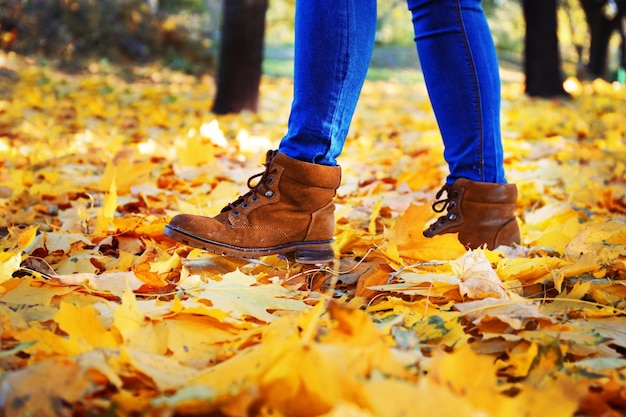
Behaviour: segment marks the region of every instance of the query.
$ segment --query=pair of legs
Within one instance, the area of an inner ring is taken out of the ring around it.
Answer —
[[[500,133],[500,84],[498,63],[490,30],[479,0],[406,0],[412,15],[416,44],[427,88],[445,145],[445,159],[449,166],[448,184],[460,178],[483,182],[504,183],[503,156]],[[288,131],[278,150],[295,159],[325,165],[334,165],[341,152],[368,68],[373,48],[376,25],[376,0],[298,0],[296,7],[295,86]]]
[[[303,263],[322,263],[333,259],[334,197],[341,180],[341,171],[336,161],[341,153],[372,55],[376,23],[376,0],[298,0],[296,6],[295,87],[287,134],[282,138],[278,151],[268,151],[264,171],[255,185],[249,184],[251,190],[223,209],[219,215],[213,218],[183,214],[175,216],[166,227],[165,234],[178,241],[221,254],[252,257],[282,253],[295,255],[296,260]],[[415,39],[428,91],[444,142],[444,156],[451,172],[437,198],[445,192],[447,197],[432,205],[436,212],[448,211],[423,232],[428,238],[443,233],[457,233],[460,242],[472,249],[484,245],[489,248],[520,242],[519,231],[514,214],[517,192],[514,184],[505,184],[500,128],[500,83],[495,49],[480,0],[407,0],[415,30]]]

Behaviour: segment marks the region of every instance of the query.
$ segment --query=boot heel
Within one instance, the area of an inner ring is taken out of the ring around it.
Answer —
[[[516,218],[512,218],[502,226],[495,236],[494,247],[497,247],[501,245],[512,246],[515,244],[520,244],[521,239],[519,227],[517,223]]]
[[[328,263],[334,261],[335,255],[333,250],[330,244],[320,244],[316,245],[309,245],[305,247],[300,247],[296,250],[294,255],[295,261],[304,264],[315,264]]]

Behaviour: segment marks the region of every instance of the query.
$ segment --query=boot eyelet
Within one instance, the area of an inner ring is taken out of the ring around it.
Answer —
[[[248,203],[244,203],[241,205],[242,209],[246,209],[249,208],[249,204]]]
[[[279,170],[275,167],[274,167],[271,172],[273,173],[277,173],[278,171]]]
[[[267,183],[271,185],[272,184],[274,183],[274,177],[270,176],[269,178],[268,176]]]
[[[253,197],[249,200],[253,203],[255,203],[259,201],[259,198],[255,196]]]
[[[238,210],[234,210],[236,211],[233,211],[233,216],[238,216],[242,213]]]
[[[456,201],[451,201],[449,205],[449,208],[452,209],[456,208],[457,204],[456,205]]]
[[[452,213],[448,216],[448,218],[449,220],[454,221],[458,219],[458,216],[456,214]]]
[[[270,190],[268,190],[264,193],[265,197],[270,198],[274,196],[274,192]]]

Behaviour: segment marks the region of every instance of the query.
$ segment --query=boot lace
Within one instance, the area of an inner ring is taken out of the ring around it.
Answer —
[[[434,231],[437,228],[443,226],[447,220],[454,221],[458,219],[458,215],[454,213],[457,206],[456,198],[458,197],[458,190],[452,187],[452,185],[446,184],[436,193],[436,200],[432,205],[433,212],[441,213],[447,210],[447,214],[438,218],[436,222],[431,225],[430,229]],[[444,192],[446,193],[446,198],[441,198]]]
[[[250,190],[246,193],[240,196],[234,201],[230,203],[221,210],[221,212],[225,212],[233,210],[233,214],[238,215],[239,213],[238,207],[245,209],[249,207],[248,201],[253,203],[259,200],[258,194],[261,194],[270,199],[274,194],[273,190],[267,189],[261,193],[262,189],[266,184],[270,185],[274,182],[274,178],[271,174],[277,172],[277,168],[271,168],[271,164],[278,151],[274,150],[269,150],[266,155],[266,160],[264,164],[265,168],[263,172],[251,176],[247,181],[247,185]],[[259,178],[257,182],[253,184],[254,179]]]

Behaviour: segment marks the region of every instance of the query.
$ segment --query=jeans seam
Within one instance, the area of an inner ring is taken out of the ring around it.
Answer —
[[[326,153],[327,155],[330,151],[334,142],[333,137],[338,126],[337,119],[343,117],[337,113],[340,109],[338,105],[342,100],[342,97],[344,93],[344,86],[346,81],[348,70],[348,59],[345,58],[349,55],[349,35],[350,31],[349,27],[351,24],[350,20],[351,16],[349,12],[350,5],[348,1],[344,2],[346,8],[345,10],[346,16],[345,20],[347,24],[345,28],[345,32],[343,33],[344,45],[344,49],[342,57],[340,72],[341,74],[337,97],[333,107],[330,129],[329,130],[329,148]]]
[[[476,99],[475,104],[477,111],[478,148],[477,150],[478,156],[478,168],[481,181],[485,182],[484,161],[484,140],[485,142],[484,123],[482,113],[481,97],[479,81],[474,60],[471,49],[465,25],[463,20],[460,1],[459,0],[455,0],[456,10],[464,48],[465,48],[467,54],[470,73],[473,81],[473,87]]]

